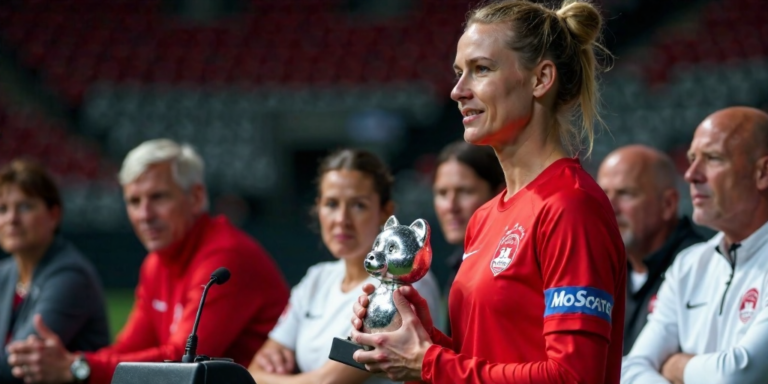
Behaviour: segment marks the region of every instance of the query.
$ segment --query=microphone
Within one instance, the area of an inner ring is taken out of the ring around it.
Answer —
[[[230,358],[212,358],[202,355],[196,355],[197,339],[197,330],[208,289],[214,284],[223,284],[230,279],[230,271],[226,268],[222,267],[213,272],[210,280],[205,286],[192,331],[187,341],[185,351],[181,362],[167,360],[161,363],[155,362],[123,362],[118,364],[112,377],[111,384],[165,384],[169,383],[182,384],[219,384],[223,383],[238,384],[256,384],[252,376],[243,366],[236,363]]]
[[[214,284],[220,285],[226,283],[231,276],[230,271],[224,267],[220,267],[212,273],[210,281],[205,285],[194,324],[192,331],[186,343],[185,352],[182,358],[182,363],[194,363],[197,357],[196,352],[198,338],[197,337],[197,330],[207,293],[210,287]]]

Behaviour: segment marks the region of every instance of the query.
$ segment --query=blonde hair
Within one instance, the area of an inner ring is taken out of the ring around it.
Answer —
[[[554,108],[558,119],[558,134],[565,147],[572,151],[577,150],[584,136],[588,138],[588,148],[587,157],[591,153],[594,139],[594,120],[603,124],[598,112],[599,92],[596,78],[598,72],[606,69],[598,63],[597,54],[603,54],[610,59],[612,54],[599,43],[602,24],[602,17],[596,8],[586,1],[572,0],[565,0],[557,11],[526,0],[507,0],[484,5],[467,14],[466,29],[475,23],[486,24],[507,24],[512,32],[511,37],[507,42],[508,47],[519,54],[521,65],[527,69],[532,69],[543,59],[552,60],[555,65],[559,80]],[[577,113],[581,118],[581,127],[574,127],[569,123]]]

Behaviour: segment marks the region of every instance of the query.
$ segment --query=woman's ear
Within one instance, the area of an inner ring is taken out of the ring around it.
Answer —
[[[380,226],[383,226],[388,218],[391,217],[394,213],[396,208],[395,203],[391,200],[390,199],[381,209],[381,215]]]
[[[557,75],[555,64],[550,60],[544,59],[533,69],[532,73],[534,77],[533,94],[535,98],[541,98],[545,96],[550,89],[554,86]]]
[[[51,218],[54,222],[55,223],[54,228],[59,227],[61,223],[62,213],[61,207],[59,206],[53,206],[49,209],[49,213],[51,217]]]

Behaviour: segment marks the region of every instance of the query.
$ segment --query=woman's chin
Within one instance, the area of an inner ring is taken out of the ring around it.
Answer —
[[[484,145],[491,145],[492,141],[491,142],[492,135],[487,134],[487,130],[483,130],[482,128],[466,128],[465,126],[464,137],[463,135],[465,141],[470,144],[479,146]]]
[[[477,144],[477,143],[481,138],[481,136],[478,128],[470,127],[465,127],[464,133],[463,137],[466,142],[472,144]]]
[[[451,233],[446,236],[446,242],[447,242],[452,245],[458,246],[459,245],[463,245],[464,241],[465,232],[457,233],[459,232],[455,233]]]
[[[336,259],[345,260],[359,260],[363,260],[367,254],[367,251],[363,251],[352,249],[337,249],[332,252],[332,254]],[[363,262],[361,261],[361,266]]]

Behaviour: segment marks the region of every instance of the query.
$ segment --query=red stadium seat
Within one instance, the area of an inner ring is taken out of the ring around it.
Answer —
[[[61,90],[74,104],[91,84],[105,80],[114,81],[221,83],[254,83],[278,79],[291,83],[322,83],[337,80],[346,83],[373,81],[401,81],[418,78],[431,80],[436,86],[445,87],[446,76],[450,79],[450,66],[461,23],[468,8],[466,1],[423,1],[419,9],[410,14],[390,20],[360,22],[336,11],[344,3],[339,0],[251,1],[249,13],[209,25],[194,25],[163,15],[160,11],[161,0],[71,0],[65,1],[30,0],[16,3],[12,13],[9,7],[0,5],[0,33],[6,41],[18,50],[25,64],[41,72],[52,88]],[[656,40],[651,59],[645,67],[647,76],[655,82],[666,80],[665,66],[701,62],[720,62],[764,56],[768,53],[768,27],[765,22],[766,8],[761,0],[735,0],[727,4],[722,0],[705,6],[692,37],[675,32],[665,34]],[[65,77],[64,73],[75,73],[81,84]],[[266,62],[275,62],[283,68],[264,68]],[[436,63],[447,75],[430,67]],[[381,64],[369,66],[371,59]],[[75,14],[79,22],[70,22]]]
[[[109,169],[114,169],[114,165],[102,157],[98,149],[92,143],[87,143],[70,133],[56,122],[48,121],[29,111],[19,111],[11,110],[6,102],[0,96],[0,124],[3,128],[3,139],[0,143],[0,163],[5,163],[15,158],[30,158],[41,162],[53,173],[59,177],[67,179],[89,180],[93,181],[112,176],[101,173],[102,164],[108,164]]]

